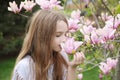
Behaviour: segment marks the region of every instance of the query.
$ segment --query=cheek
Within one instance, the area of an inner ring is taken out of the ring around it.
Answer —
[[[58,51],[62,50],[61,49],[60,44],[60,39],[59,38],[55,38],[53,41],[53,45],[52,43],[53,47],[53,50]]]
[[[60,39],[59,38],[55,38],[54,43],[56,46],[60,44]]]

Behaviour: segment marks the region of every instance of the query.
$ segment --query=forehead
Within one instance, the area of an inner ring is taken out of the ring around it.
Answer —
[[[61,20],[62,21],[57,21],[56,28],[56,32],[64,32],[68,31],[68,27],[66,23],[65,22]]]

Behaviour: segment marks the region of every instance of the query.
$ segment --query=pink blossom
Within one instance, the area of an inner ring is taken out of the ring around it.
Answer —
[[[81,11],[79,10],[75,10],[77,11],[72,11],[71,16],[71,18],[79,20],[80,18]]]
[[[18,6],[14,0],[12,4],[12,2],[9,2],[10,7],[8,7],[8,11],[11,11],[15,13],[19,13],[21,10],[24,4],[21,2],[19,9]]]
[[[51,9],[50,2],[51,1],[45,0],[35,0],[35,1],[41,8],[42,9]]]
[[[94,26],[90,25],[88,26],[84,25],[81,29],[80,27],[80,32],[84,35],[90,35],[92,31],[96,30],[97,29],[92,27]]]
[[[116,29],[108,28],[109,27],[104,27],[102,33],[103,31],[103,35],[102,36],[104,40],[109,40],[114,38],[115,36],[114,35],[116,31]]]
[[[101,14],[100,18],[104,21],[111,20],[109,19],[113,18],[113,16],[109,16],[108,13],[101,13]]]
[[[99,77],[99,79],[102,80],[103,76],[100,72]]]
[[[110,69],[114,69],[116,67],[118,60],[116,59],[107,58],[107,64],[112,68]]]
[[[63,9],[63,7],[59,5],[60,3],[60,1],[54,0],[35,0],[35,1],[41,8],[42,9]]]
[[[32,1],[34,0],[29,1],[31,0],[26,0],[23,2],[24,4],[23,8],[28,11],[29,11],[33,10],[31,9],[37,4]]]
[[[104,48],[107,49],[113,50],[114,49],[114,45],[112,44],[105,44]]]
[[[54,0],[50,0],[51,7],[54,9],[63,9],[63,7],[59,5],[61,2],[61,1]]]
[[[68,21],[68,26],[69,24],[68,28],[69,26],[69,31],[73,33],[74,32],[79,28],[79,23],[78,25],[79,20],[75,20],[70,18]]]
[[[50,0],[50,3],[53,4],[59,5],[61,2],[56,0]]]
[[[83,74],[78,74],[78,79],[81,80],[83,79]]]
[[[120,24],[120,20],[119,13],[114,19],[114,17],[105,22],[106,23],[106,27],[109,27],[114,29],[118,28],[118,27]]]
[[[111,68],[109,65],[103,62],[101,62],[99,66],[100,70],[106,75],[110,72]]]
[[[65,43],[64,49],[66,53],[70,54],[74,54],[78,47],[82,45],[83,42],[73,40],[75,39],[73,38],[68,38],[66,42]]]
[[[96,44],[100,43],[101,39],[100,41],[100,38],[95,31],[92,31],[91,36],[91,40],[92,44]]]
[[[89,44],[90,40],[90,36],[88,35],[84,35],[84,41],[88,42]]]
[[[96,30],[97,35],[100,37],[101,41],[101,43],[106,43],[106,41],[110,40],[115,38],[115,35],[116,29],[113,29],[105,26],[104,28],[100,28]]]
[[[91,41],[90,40],[90,35],[92,31],[96,30],[96,28],[93,28],[92,25],[86,26],[85,24],[81,29],[80,27],[80,31],[84,36],[84,40],[87,42]]]
[[[105,62],[101,62],[99,66],[99,67],[104,74],[108,74],[111,70],[111,69],[115,69],[115,68],[117,64],[118,60],[116,59],[107,58],[106,64]]]

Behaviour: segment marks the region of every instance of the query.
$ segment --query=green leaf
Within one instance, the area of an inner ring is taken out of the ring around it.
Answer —
[[[120,4],[118,4],[115,9],[115,14],[119,14],[120,12]]]

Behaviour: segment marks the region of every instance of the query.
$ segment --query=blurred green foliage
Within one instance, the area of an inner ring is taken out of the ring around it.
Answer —
[[[7,8],[9,5],[9,1],[14,1],[12,0],[0,0],[0,5],[1,3],[0,8],[1,8],[0,11],[0,55],[4,55],[8,54],[6,55],[11,54],[9,55],[13,54],[17,55],[16,52],[18,53],[19,49],[20,51],[22,40],[23,42],[23,35],[25,31],[25,27],[27,20],[27,18],[23,17],[21,17],[21,16],[8,11]],[[20,3],[21,0],[16,0],[17,3]]]
[[[115,14],[116,14],[120,13],[120,4],[116,6],[115,9]]]

